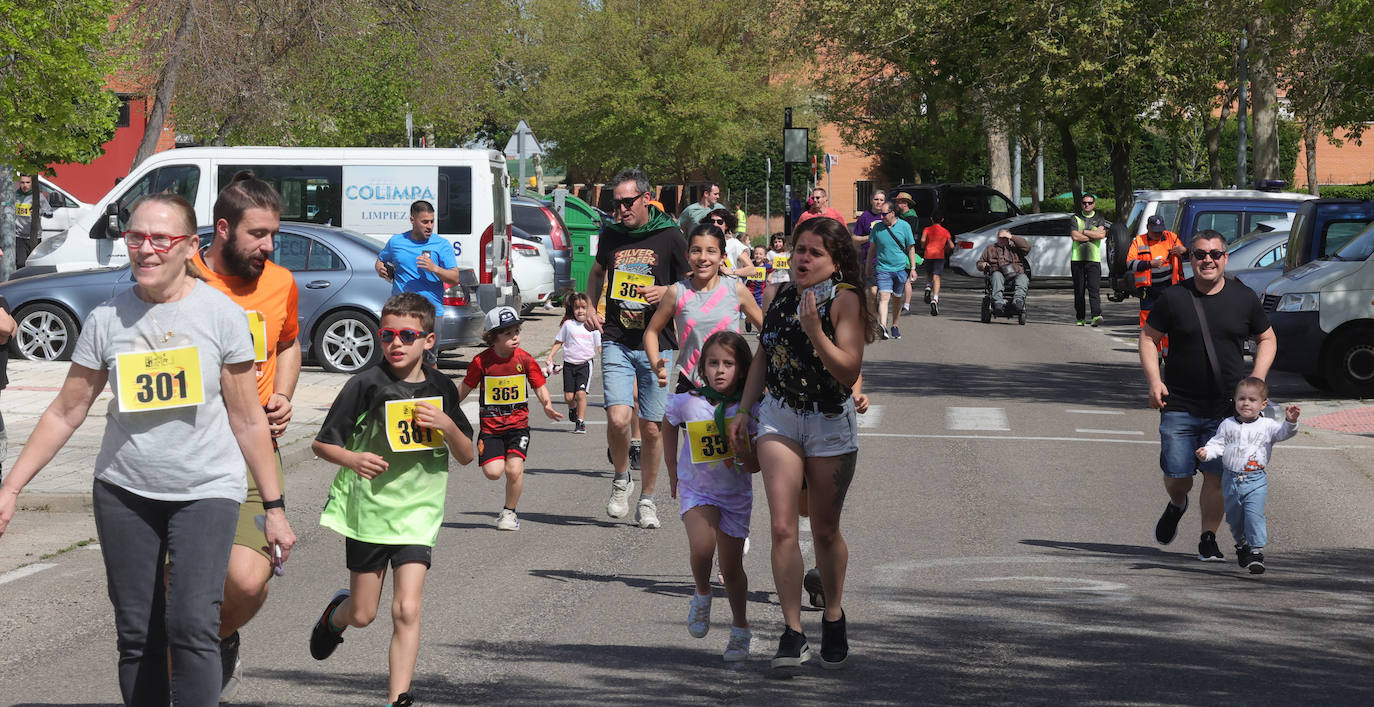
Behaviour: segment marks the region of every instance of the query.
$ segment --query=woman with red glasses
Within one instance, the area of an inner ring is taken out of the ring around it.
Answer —
[[[167,704],[174,694],[177,703],[212,704],[218,702],[222,679],[218,634],[223,587],[240,504],[246,496],[245,462],[264,498],[267,541],[285,561],[296,538],[286,520],[265,413],[259,403],[254,370],[254,346],[242,309],[226,296],[197,279],[190,261],[196,245],[196,218],[192,206],[178,195],[152,194],[134,204],[124,236],[135,286],[98,306],[85,320],[63,388],[41,417],[8,478],[0,486],[0,534],[13,516],[19,491],[67,443],[108,381],[113,394],[94,474],[93,507],[117,629],[119,683],[125,705]]]

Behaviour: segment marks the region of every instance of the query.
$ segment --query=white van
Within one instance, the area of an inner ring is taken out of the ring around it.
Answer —
[[[483,312],[502,304],[518,306],[509,270],[509,181],[504,157],[498,151],[470,149],[351,148],[201,147],[174,149],[152,155],[120,182],[66,232],[43,241],[15,277],[120,265],[128,262],[127,250],[118,239],[127,221],[130,206],[143,194],[174,191],[194,204],[200,226],[212,225],[212,207],[220,189],[240,170],[249,169],[278,188],[286,204],[281,219],[345,227],[382,241],[409,228],[409,205],[420,198],[436,205],[436,233],[452,242],[459,267],[472,269],[478,280],[478,302]]]
[[[1279,341],[1273,369],[1301,374],[1314,387],[1352,397],[1374,397],[1374,225],[1370,225],[1330,256],[1309,262],[1285,273],[1266,286],[1261,301]]]

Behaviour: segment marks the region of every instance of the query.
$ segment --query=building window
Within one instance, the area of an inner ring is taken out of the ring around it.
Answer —
[[[116,128],[125,128],[131,126],[130,96],[119,95],[118,98],[119,103],[118,108],[118,114]]]
[[[872,180],[859,180],[855,182],[855,203],[857,211],[861,211],[869,206],[870,200],[874,192],[874,184]]]

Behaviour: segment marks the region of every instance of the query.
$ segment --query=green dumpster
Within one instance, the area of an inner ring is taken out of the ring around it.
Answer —
[[[566,190],[559,188],[544,198],[560,216],[568,233],[571,246],[571,276],[578,291],[585,291],[589,275],[595,256],[594,245],[601,228],[602,220],[601,212],[584,201],[570,194]]]

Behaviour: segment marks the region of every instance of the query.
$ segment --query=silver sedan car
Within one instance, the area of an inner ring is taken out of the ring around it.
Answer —
[[[373,267],[382,244],[353,231],[320,225],[288,222],[281,224],[271,259],[292,272],[298,288],[299,339],[304,356],[332,372],[353,373],[376,363],[382,354],[376,335],[381,309],[391,292],[391,285],[377,276]],[[37,360],[69,360],[85,318],[97,305],[134,285],[129,266],[26,277],[0,285],[0,294],[6,298],[19,327],[10,344],[12,351],[23,358]],[[482,316],[473,291],[471,297],[450,297],[436,326],[440,351],[480,341]],[[450,294],[469,292],[475,285],[476,276],[463,278],[472,283],[450,290]],[[202,246],[209,243],[211,227],[199,228]]]

